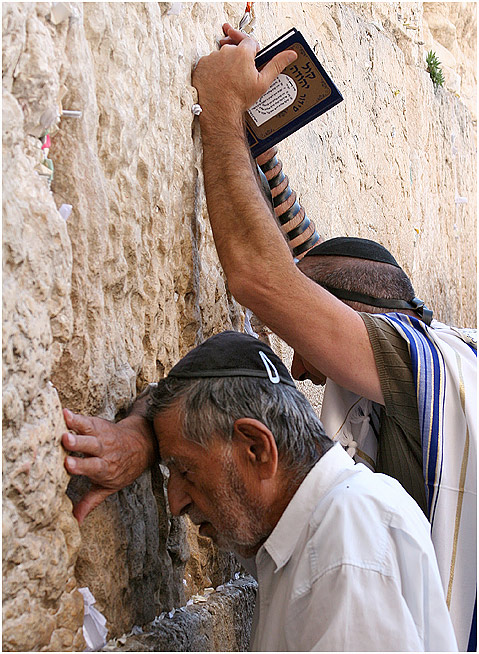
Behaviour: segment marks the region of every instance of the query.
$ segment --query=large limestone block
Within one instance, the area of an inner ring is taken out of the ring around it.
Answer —
[[[69,90],[64,102],[83,111],[82,120],[68,123],[55,140],[56,175],[53,186],[54,195],[68,199],[74,208],[67,225],[73,249],[72,291],[74,298],[74,336],[55,372],[55,382],[63,397],[79,409],[111,416],[134,395],[135,389],[160,376],[201,337],[207,336],[221,324],[240,324],[240,313],[229,300],[202,209],[203,203],[199,142],[192,138],[194,93],[190,83],[191,62],[197,57],[193,32],[204,17],[193,14],[179,32],[178,17],[168,16],[166,5],[136,3],[121,5],[121,10],[110,4],[84,4],[82,29],[70,27],[63,82]],[[133,387],[125,378],[124,365],[128,361]],[[78,372],[73,378],[66,372],[73,367]],[[107,338],[102,325],[109,325]],[[200,8],[197,13],[212,11]]]
[[[443,2],[431,3],[426,2],[424,6],[424,38],[427,49],[435,51],[443,67],[444,76],[446,81],[446,87],[456,93],[468,108],[473,116],[477,118],[477,67],[476,63],[477,51],[477,3],[472,2],[452,3]]]
[[[304,4],[300,7],[283,3],[271,6],[267,17],[262,13],[257,34],[264,44],[278,30],[272,26],[281,24],[284,29],[294,25],[304,33],[343,94],[345,101],[280,144],[280,153],[284,166],[308,213],[326,238],[341,235],[359,236],[378,240],[390,249],[411,277],[417,293],[434,308],[436,317],[448,323],[476,325],[476,288],[475,273],[476,251],[476,124],[468,109],[456,95],[444,89],[435,89],[426,70],[421,3]],[[476,34],[473,20],[470,33]]]
[[[175,564],[167,554],[166,547],[161,548],[159,540],[158,508],[152,488],[152,475],[159,475],[159,471],[153,471],[144,474],[128,488],[109,498],[86,519],[81,531],[82,538],[75,569],[80,584],[89,588],[96,600],[95,608],[105,616],[110,636],[120,635],[134,624],[153,619],[160,611],[182,602],[181,581],[185,561],[180,561],[180,575],[176,570]],[[76,502],[88,486],[85,479],[70,485],[69,494]],[[159,592],[160,585],[163,590],[162,596]],[[161,477],[156,484],[163,483]]]
[[[240,312],[228,296],[201,207],[203,202],[198,137],[192,138],[194,94],[189,82],[191,54],[182,56],[184,35],[176,30],[176,18],[168,18],[166,5],[124,5],[121,12],[111,5],[84,5],[83,30],[72,27],[67,47],[68,64],[63,82],[70,89],[64,101],[83,111],[82,121],[68,124],[55,140],[58,150],[54,193],[72,203],[74,210],[68,226],[74,254],[72,280],[74,315],[74,335],[53,375],[63,401],[76,410],[98,413],[111,419],[133,399],[137,388],[163,375],[182,354],[215,330],[240,325]],[[157,554],[163,561],[159,575],[158,565],[145,565],[138,585],[131,570],[131,557],[140,558],[145,548],[137,549],[129,531],[123,535],[112,501],[98,511],[106,514],[88,519],[82,531],[83,542],[76,571],[82,584],[92,585],[98,605],[108,619],[111,636],[122,632],[130,624],[147,622],[158,612],[182,602],[183,590],[181,568],[184,564],[185,529],[177,531],[178,541],[169,539],[170,522],[161,521],[166,532]],[[116,565],[125,573],[106,579],[114,560],[100,548],[92,559],[89,550],[100,522],[107,525],[107,541],[118,539]],[[156,503],[151,493],[129,489],[120,494],[131,502]],[[135,530],[141,527],[152,543],[156,526],[132,514],[128,517]],[[178,572],[173,573],[175,553],[179,553]]]
[[[198,341],[223,328],[241,327],[241,312],[227,293],[204,214],[199,137],[190,108],[196,96],[190,84],[191,64],[198,56],[194,35],[207,16],[217,18],[218,10],[206,7],[189,13],[184,29],[178,29],[178,18],[168,15],[169,5],[145,4],[64,4],[70,15],[57,23],[52,18],[53,5],[4,6],[4,147],[8,147],[8,193],[4,193],[4,231],[6,246],[4,300],[9,318],[6,325],[4,369],[9,374],[5,397],[5,416],[20,429],[20,439],[12,436],[10,447],[29,449],[37,426],[27,435],[28,417],[24,408],[33,402],[37,388],[52,380],[63,404],[75,410],[112,418],[124,411],[140,387],[166,373],[173,363]],[[91,588],[113,635],[184,601],[183,570],[188,553],[185,524],[167,517],[161,477],[154,482],[155,491],[146,477],[110,500],[87,519],[73,549],[68,571],[78,555],[76,570],[79,585]],[[54,411],[44,404],[45,415],[56,413],[57,427],[50,464],[64,485],[46,490],[49,476],[23,490],[29,509],[41,500],[37,511],[57,515],[66,482],[59,436],[63,428],[57,399]],[[64,108],[82,111],[82,120],[62,118],[59,132],[53,133],[50,154],[56,169],[51,191],[34,170],[42,160],[39,137],[55,124],[61,94]],[[42,625],[36,645],[47,647],[49,635],[59,633],[63,626],[40,612],[35,617]],[[63,203],[73,204],[73,212],[66,224],[55,209]],[[85,486],[81,479],[70,486],[69,494],[77,500]],[[13,583],[3,586],[9,601],[17,589]],[[29,356],[28,365],[20,365],[17,349]],[[51,453],[41,441],[37,460]],[[204,54],[213,46],[204,36],[202,43]],[[18,488],[21,476],[6,470]],[[69,517],[70,505],[66,498],[62,509]],[[67,574],[60,564],[57,575]],[[77,611],[76,630],[82,623]],[[218,574],[218,567],[203,574]]]

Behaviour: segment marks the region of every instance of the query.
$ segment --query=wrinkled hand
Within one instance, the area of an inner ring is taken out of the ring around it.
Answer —
[[[134,414],[117,423],[113,423],[103,419],[74,414],[65,408],[63,412],[67,427],[77,433],[63,433],[62,438],[63,445],[67,450],[86,454],[85,458],[66,456],[65,465],[68,472],[75,475],[85,475],[92,483],[91,488],[74,507],[73,513],[80,525],[88,514],[110,495],[130,484],[148,468],[155,460],[154,434],[148,422],[141,416]]]
[[[198,98],[203,110],[200,119],[203,123],[210,116],[223,117],[229,113],[233,116],[242,116],[266,91],[274,80],[286,66],[297,58],[296,53],[289,51],[279,52],[261,71],[257,71],[254,60],[260,45],[253,39],[234,29],[227,23],[222,26],[226,37],[221,42],[221,49],[201,58],[193,74],[193,84],[198,91]]]

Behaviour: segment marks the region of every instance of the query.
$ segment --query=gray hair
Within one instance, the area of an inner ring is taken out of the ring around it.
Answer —
[[[281,464],[286,469],[305,475],[333,444],[325,432],[322,424],[305,396],[294,387],[283,384],[272,384],[266,379],[247,377],[202,378],[186,380],[168,377],[159,381],[157,387],[151,390],[148,407],[148,419],[152,421],[157,415],[173,406],[179,408],[183,437],[207,448],[214,434],[228,442],[232,440],[235,420],[246,417],[259,420],[271,431],[275,439]]]

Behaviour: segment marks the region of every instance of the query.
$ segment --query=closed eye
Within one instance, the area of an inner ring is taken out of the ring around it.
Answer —
[[[181,479],[193,484],[194,477],[197,470],[197,467],[194,461],[187,457],[181,456],[168,456],[163,461],[163,465],[167,466],[170,472],[170,475],[178,475]]]
[[[191,482],[191,477],[194,473],[192,470],[177,462],[170,462],[168,466],[171,474],[175,474],[179,475],[183,479]]]

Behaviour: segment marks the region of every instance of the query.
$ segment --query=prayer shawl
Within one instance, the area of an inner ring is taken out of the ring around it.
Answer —
[[[477,342],[474,330],[462,330],[453,328],[434,320],[430,328],[417,319],[403,314],[374,315],[389,322],[408,343],[417,395],[423,455],[423,468],[429,516],[433,540],[448,607],[450,611],[460,652],[475,646],[476,620],[476,502],[477,480],[477,421],[476,372]],[[379,406],[348,391],[329,380],[326,385],[321,416],[326,432],[341,442],[351,456],[373,469],[376,461]]]

